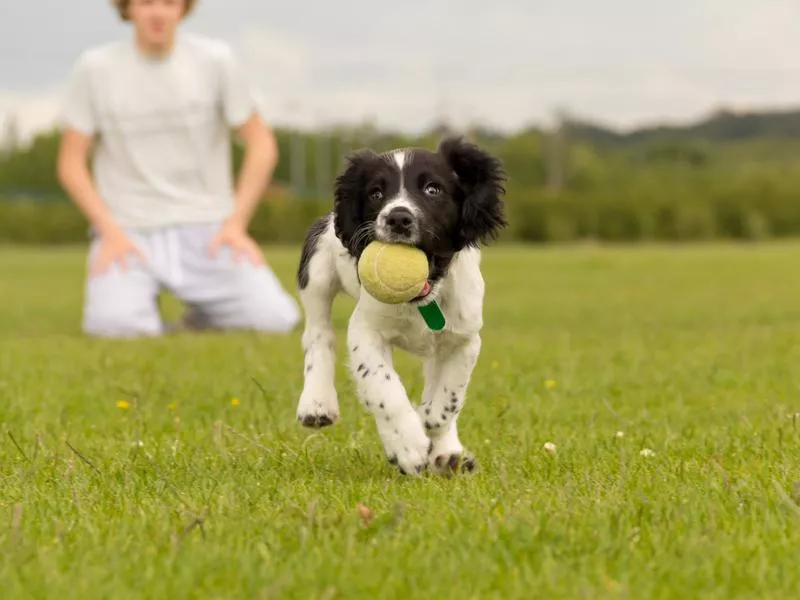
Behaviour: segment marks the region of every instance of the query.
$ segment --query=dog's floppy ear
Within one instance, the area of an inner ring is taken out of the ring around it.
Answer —
[[[334,227],[336,235],[347,249],[355,256],[361,252],[358,246],[363,244],[356,235],[358,228],[364,223],[365,190],[370,165],[379,159],[377,153],[370,149],[362,149],[349,155],[344,169],[336,179],[334,189]]]
[[[445,138],[439,146],[438,151],[450,166],[458,180],[461,204],[460,227],[461,243],[466,246],[476,246],[490,238],[496,238],[502,228],[507,225],[502,198],[505,192],[504,183],[506,178],[501,162],[487,152],[460,137]]]

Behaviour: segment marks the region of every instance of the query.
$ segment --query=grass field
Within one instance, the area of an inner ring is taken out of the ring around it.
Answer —
[[[788,598],[800,590],[800,431],[800,244],[783,246],[525,250],[506,246],[485,254],[488,293],[483,351],[460,423],[463,441],[479,460],[477,473],[451,479],[404,479],[386,464],[373,424],[355,400],[342,363],[339,375],[343,422],[318,434],[305,431],[293,420],[303,365],[298,333],[287,338],[208,334],[129,342],[91,341],[79,336],[82,251],[0,249],[0,584],[3,598],[726,598]],[[268,250],[267,256],[282,280],[292,286],[296,251]],[[415,399],[422,393],[422,379],[414,361],[398,354],[400,369]],[[336,323],[342,332],[350,304],[342,299],[336,306]],[[167,302],[167,313],[178,315],[176,303]]]

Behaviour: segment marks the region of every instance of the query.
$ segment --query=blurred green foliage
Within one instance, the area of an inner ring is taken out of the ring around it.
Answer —
[[[584,240],[608,241],[750,239],[800,235],[800,112],[737,115],[723,111],[687,127],[640,129],[623,135],[586,122],[566,121],[558,136],[533,128],[506,135],[476,128],[464,135],[501,157],[509,177],[507,202],[511,224],[502,239],[538,243]],[[331,186],[348,153],[365,145],[380,150],[416,145],[434,148],[445,132],[439,128],[416,138],[364,127],[313,132],[276,130],[281,157],[273,184],[250,228],[259,241],[298,243],[312,221],[331,207]],[[4,150],[0,156],[0,242],[31,243],[71,243],[86,240],[87,222],[66,198],[56,179],[55,164],[60,134],[54,131],[40,134],[29,145]],[[241,165],[242,148],[233,142],[234,169]]]

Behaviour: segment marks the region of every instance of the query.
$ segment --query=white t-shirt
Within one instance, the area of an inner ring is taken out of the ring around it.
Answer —
[[[149,58],[141,53],[132,40],[113,43],[88,50],[78,60],[71,75],[61,114],[61,124],[96,137],[92,173],[99,193],[119,223],[125,228],[140,229],[185,224],[219,222],[229,216],[234,200],[234,185],[230,151],[231,129],[243,124],[258,107],[255,96],[243,71],[228,46],[222,42],[184,33],[178,37],[172,52],[162,59]]]

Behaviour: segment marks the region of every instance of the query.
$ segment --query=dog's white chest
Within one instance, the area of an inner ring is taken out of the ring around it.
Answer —
[[[400,326],[389,329],[384,335],[390,345],[403,349],[405,351],[420,357],[428,357],[434,354],[439,340],[442,336],[447,337],[450,335],[446,332],[439,332],[435,333],[429,330],[419,314],[416,319],[409,319]]]
[[[360,309],[364,311],[363,315],[370,328],[379,333],[384,340],[390,345],[422,358],[427,358],[473,333],[463,331],[457,315],[451,315],[445,304],[442,308],[445,316],[446,325],[442,331],[430,330],[415,304],[392,307],[377,304],[366,295],[361,301]]]

